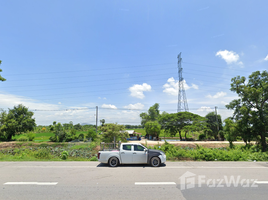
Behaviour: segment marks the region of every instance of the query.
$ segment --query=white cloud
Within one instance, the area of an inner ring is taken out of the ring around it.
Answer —
[[[204,112],[202,111],[210,112],[214,109],[212,109],[209,107],[203,106],[201,107],[196,111],[201,111]]]
[[[242,66],[243,66],[243,62],[239,61],[240,57],[239,56],[236,52],[225,50],[223,51],[218,51],[216,54],[216,56],[218,56],[225,60],[228,65],[232,64],[236,64]]]
[[[61,102],[58,102],[58,104],[61,104]]]
[[[62,123],[68,123],[71,121],[75,124],[80,123],[80,124],[84,123],[95,124],[96,120],[95,115],[96,111],[95,109],[96,103],[90,102],[86,104],[70,107],[59,105],[57,101],[53,104],[44,103],[30,98],[8,94],[0,94],[0,108],[6,110],[15,106],[22,104],[27,107],[34,112],[33,118],[35,118],[37,125],[50,125],[54,121]],[[99,119],[105,119],[107,123],[133,124],[140,124],[140,119],[139,115],[141,111],[136,111],[132,110],[126,111],[121,111],[117,109],[115,105],[109,104],[103,104],[100,108],[113,108],[111,109],[99,109]],[[142,105],[138,103],[133,105],[136,108],[140,107],[141,109]],[[86,109],[88,108],[95,108],[93,109]],[[36,111],[41,110],[43,111]]]
[[[207,95],[208,98],[214,98],[215,99],[226,96],[227,93],[220,91],[222,92],[217,92],[216,94],[212,96],[213,95]]]
[[[107,108],[116,109],[118,108],[114,105],[108,104],[104,104],[100,107],[103,108]]]
[[[166,84],[163,85],[164,90],[162,91],[170,95],[177,96],[178,94],[178,86],[179,88],[178,83],[179,81],[174,79],[173,77],[172,77],[168,79]],[[194,84],[191,85],[193,86],[189,86],[186,82],[187,81],[183,80],[184,89],[187,90],[192,88],[194,89],[198,89],[198,85]]]
[[[124,106],[124,108],[131,109],[143,109],[144,107],[145,106],[141,103],[138,103],[134,104],[130,104],[126,106]]]
[[[143,92],[147,91],[151,91],[151,86],[146,83],[141,84],[143,85],[136,84],[129,88],[129,90],[131,93],[130,95],[137,98],[143,99],[145,96]]]
[[[268,61],[268,55],[267,55],[264,60],[267,61]]]

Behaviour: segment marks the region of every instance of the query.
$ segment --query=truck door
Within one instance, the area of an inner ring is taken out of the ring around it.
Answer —
[[[144,151],[144,147],[140,145],[132,145],[134,146],[133,157],[133,163],[137,163],[135,164],[141,163],[139,164],[147,163],[147,152]]]
[[[133,163],[132,158],[133,156],[132,145],[124,144],[123,143],[122,148],[120,151],[121,160],[122,164],[131,164]]]

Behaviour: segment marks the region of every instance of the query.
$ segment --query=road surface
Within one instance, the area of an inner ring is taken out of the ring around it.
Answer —
[[[0,196],[0,200],[31,199],[126,199],[188,199],[186,200],[197,199],[211,200],[218,199],[267,199],[268,193],[268,162],[168,162],[157,169],[146,165],[125,165],[113,168],[98,162],[0,162],[0,181],[1,187]]]

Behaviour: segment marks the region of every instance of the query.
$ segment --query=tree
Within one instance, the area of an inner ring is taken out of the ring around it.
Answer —
[[[237,130],[237,124],[230,118],[228,118],[224,120],[225,124],[224,129],[225,136],[228,141],[229,141],[229,144],[230,148],[233,148],[234,144],[233,146],[233,141],[235,141],[239,133]]]
[[[161,125],[156,121],[149,121],[145,123],[145,128],[146,134],[158,137],[160,133],[161,129]]]
[[[100,122],[102,125],[100,126],[104,126],[105,122],[105,119],[101,119]]]
[[[207,126],[208,130],[207,131],[209,136],[211,136],[215,138],[216,139],[224,139],[224,135],[220,135],[220,138],[218,138],[218,134],[220,130],[223,130],[222,122],[221,117],[222,116],[218,115],[216,116],[215,112],[212,112],[208,113],[205,117],[207,120]],[[219,131],[218,129],[219,126]]]
[[[102,140],[105,142],[113,142],[115,137],[116,142],[117,141],[125,141],[128,136],[129,135],[125,132],[125,128],[124,125],[122,125],[110,123],[111,124],[105,124],[104,126],[100,127],[100,129],[102,132]]]
[[[89,129],[86,136],[87,138],[91,138],[92,141],[95,141],[97,138],[98,137],[96,131],[93,129]]]
[[[26,107],[21,104],[17,106],[16,107],[15,105],[13,109],[9,109],[9,110],[8,114],[2,112],[1,117],[1,123],[2,125],[0,130],[2,137],[4,134],[6,140],[10,141],[15,134],[21,134],[21,133],[34,130],[35,125],[36,127],[35,119],[33,118],[32,117],[34,113],[30,111]]]
[[[7,80],[0,75],[0,81],[5,81]],[[2,62],[0,59],[0,66]],[[2,69],[0,69],[0,72],[2,72]]]
[[[53,124],[53,132],[55,135],[50,137],[49,140],[53,142],[63,142],[67,140],[65,139],[70,137],[67,137],[67,134],[65,130],[64,129],[64,128],[61,123],[56,123],[56,121],[54,121]],[[73,139],[68,140],[70,141]]]
[[[77,125],[76,123],[73,127],[75,128],[73,129],[80,130],[82,129],[82,127],[79,122]]]
[[[159,121],[163,129],[165,129],[165,131],[169,131],[172,136],[175,136],[179,131],[180,140],[182,140],[181,131],[187,126],[188,130],[190,125],[199,124],[199,128],[202,129],[205,125],[206,118],[199,116],[199,115],[188,112],[179,112],[177,113],[169,113],[171,114],[166,113],[160,117]]]
[[[141,113],[140,116],[142,118],[141,125],[144,126],[146,122],[151,121],[157,121],[160,115],[159,106],[158,102],[157,104],[156,102],[154,105],[149,108],[148,113]]]
[[[262,151],[266,151],[267,146],[266,139],[268,135],[268,71],[259,72],[261,71],[255,71],[249,77],[247,81],[245,77],[238,76],[231,79],[231,88],[230,90],[237,93],[239,97],[239,99],[234,100],[225,106],[229,109],[234,109],[234,114],[232,118],[238,123],[239,130],[246,138],[246,140],[254,138],[260,143],[262,147]]]

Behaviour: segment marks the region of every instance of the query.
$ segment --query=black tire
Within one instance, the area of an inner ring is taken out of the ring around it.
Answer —
[[[117,158],[115,157],[111,157],[113,158],[110,158],[108,163],[110,167],[114,167],[118,166],[119,162]]]
[[[153,157],[152,159],[151,157],[151,162],[150,162],[152,167],[159,167],[161,163],[160,159],[157,157]]]

